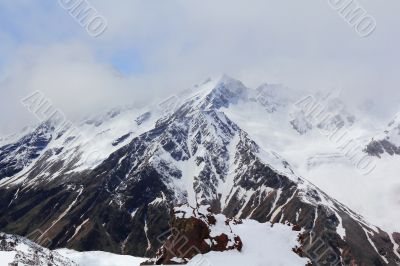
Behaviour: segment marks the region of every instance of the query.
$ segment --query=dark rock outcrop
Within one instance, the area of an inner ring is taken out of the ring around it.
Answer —
[[[54,129],[49,121],[42,124],[38,127],[32,132],[18,140],[16,143],[9,144],[0,148],[0,180],[4,178],[13,176],[23,170],[27,166],[29,166],[34,160],[38,158],[41,152],[45,149],[52,138],[52,132]]]
[[[384,140],[375,140],[370,142],[367,146],[365,150],[368,154],[374,156],[381,157],[382,154],[386,152],[390,155],[400,155],[400,147],[398,147],[386,139],[382,139]]]
[[[195,256],[199,254],[205,254],[211,251],[217,251],[221,252],[229,250],[236,250],[241,251],[243,246],[240,236],[234,234],[230,226],[231,223],[237,223],[237,220],[225,218],[224,221],[218,221],[212,213],[210,208],[203,206],[199,208],[193,209],[187,206],[182,206],[174,209],[172,214],[170,234],[162,247],[156,252],[156,258],[143,263],[143,265],[170,265],[186,263]],[[224,233],[213,234],[213,228],[219,225],[219,232],[222,225],[224,229]]]

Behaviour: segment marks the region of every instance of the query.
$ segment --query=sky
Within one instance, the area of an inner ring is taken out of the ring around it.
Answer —
[[[100,36],[92,37],[87,31],[64,6],[77,0],[0,0],[0,135],[10,134],[35,121],[35,117],[21,105],[21,99],[38,89],[72,120],[77,119],[85,114],[98,112],[107,108],[123,105],[144,105],[158,99],[162,99],[201,82],[210,77],[216,77],[224,73],[242,81],[249,87],[256,87],[263,83],[280,83],[297,90],[322,90],[341,89],[343,99],[351,105],[363,108],[367,114],[383,121],[389,121],[395,112],[400,111],[399,75],[400,61],[400,17],[398,13],[400,2],[396,0],[377,1],[373,0],[358,0],[358,4],[376,21],[376,28],[368,37],[361,37],[332,6],[333,2],[352,0],[254,0],[250,1],[226,0],[213,1],[209,0],[195,1],[189,0],[147,1],[125,0],[112,1],[102,0],[85,0],[108,25]]]

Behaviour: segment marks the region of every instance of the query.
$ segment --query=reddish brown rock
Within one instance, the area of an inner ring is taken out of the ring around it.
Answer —
[[[211,236],[212,229],[217,223],[216,217],[210,213],[203,213],[196,209],[190,210],[190,215],[188,208],[186,212],[177,208],[171,221],[171,234],[162,247],[157,251],[156,258],[143,263],[143,265],[157,265],[161,264],[168,265],[185,264],[192,258],[198,254],[204,254],[213,251],[217,251],[221,252],[235,249],[241,252],[243,244],[239,236],[233,234],[230,227],[230,222],[238,224],[239,220],[225,220],[225,224],[226,232],[216,236]]]
[[[216,220],[214,216],[212,215],[207,215],[207,219],[209,224],[214,225],[216,224]]]
[[[297,232],[301,231],[302,228],[298,225],[293,225],[292,228],[293,231],[299,231]]]
[[[240,219],[234,218],[230,218],[226,220],[225,223],[227,225],[232,224],[234,225],[243,224],[243,221]]]
[[[239,251],[241,251],[242,250],[243,244],[239,236],[235,236],[234,238],[235,242],[234,248],[238,250]]]

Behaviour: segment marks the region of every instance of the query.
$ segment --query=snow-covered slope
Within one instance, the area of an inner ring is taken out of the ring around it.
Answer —
[[[62,124],[51,121],[46,121],[13,144],[9,144],[0,148],[0,184],[6,186],[11,183],[15,184],[29,182],[34,185],[33,181],[28,179],[35,179],[50,180],[56,177],[68,176],[73,172],[80,172],[91,169],[97,166],[113,152],[129,142],[135,137],[150,129],[163,112],[153,106],[153,113],[145,109],[124,108],[111,110],[101,115],[88,118],[81,122],[74,124],[68,121]]]
[[[307,264],[308,259],[302,258],[293,252],[293,248],[299,245],[297,241],[298,236],[298,232],[293,231],[290,226],[279,224],[262,223],[252,220],[243,220],[243,224],[232,225],[232,231],[241,236],[242,240],[244,244],[241,252],[235,251],[217,252],[213,251],[203,255],[199,255],[194,258],[187,264],[191,266],[199,265],[199,262],[205,261],[211,265],[228,265],[232,266],[253,265],[264,265],[303,266]]]
[[[79,266],[138,266],[147,259],[130,256],[124,255],[119,255],[105,252],[97,251],[79,252],[71,250],[65,249],[60,249],[56,251],[63,256],[73,261]]]
[[[305,265],[310,261],[302,256],[304,252],[299,248],[302,244],[299,242],[302,238],[300,230],[287,224],[260,223],[253,220],[230,219],[222,214],[212,214],[210,206],[200,206],[197,208],[192,208],[186,205],[173,208],[174,216],[171,222],[171,227],[173,231],[164,244],[158,251],[156,258],[143,263],[146,265],[152,265],[169,264],[172,262],[188,262],[188,265],[244,265],[248,264],[253,265]]]
[[[22,237],[0,233],[0,265],[3,266],[15,265],[26,266],[105,266],[138,266],[147,259],[128,256],[117,255],[105,252],[96,251],[90,252],[80,252],[64,249],[60,249],[55,251],[51,251]]]

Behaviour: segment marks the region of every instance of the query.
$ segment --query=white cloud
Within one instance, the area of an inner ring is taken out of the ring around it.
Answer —
[[[396,13],[400,6],[400,1],[389,0],[382,4],[372,0],[358,0],[377,21],[377,29],[369,38],[360,38],[352,28],[325,1],[267,0],[241,1],[223,0],[217,1],[205,0],[201,2],[178,0],[160,2],[150,1],[122,1],[90,0],[91,4],[108,20],[108,28],[100,38],[91,38],[67,12],[58,5],[57,1],[44,1],[40,3],[23,0],[17,0],[12,3],[0,2],[0,9],[7,14],[10,25],[2,24],[0,31],[0,40],[8,40],[0,48],[0,55],[6,62],[1,66],[0,133],[15,130],[28,120],[29,116],[22,111],[18,100],[28,92],[37,89],[46,93],[58,106],[71,116],[113,105],[147,101],[154,95],[163,96],[201,81],[208,77],[226,73],[242,80],[251,87],[263,82],[280,82],[294,88],[323,89],[342,88],[346,98],[354,105],[372,97],[377,106],[373,111],[381,117],[389,117],[400,101],[397,86],[400,81],[398,60],[400,41],[399,17]],[[133,51],[137,58],[131,58],[127,56],[126,60],[138,60],[140,71],[121,79],[116,75],[111,62],[116,55],[122,58],[127,51]]]

